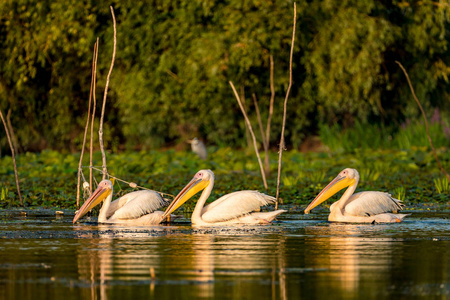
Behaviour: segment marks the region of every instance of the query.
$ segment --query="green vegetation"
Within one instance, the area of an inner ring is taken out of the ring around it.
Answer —
[[[417,121],[412,121],[408,119],[398,128],[388,128],[382,125],[357,122],[350,128],[345,129],[338,125],[331,126],[321,125],[319,133],[321,140],[331,151],[344,152],[351,152],[357,149],[410,149],[413,147],[429,147],[430,145],[427,137],[426,130],[423,120]],[[436,109],[433,114],[430,121],[430,136],[435,147],[439,147],[450,148],[450,115],[441,115],[440,111]]]
[[[390,150],[358,150],[351,153],[300,153],[296,151],[288,151],[283,156],[283,169],[281,191],[280,195],[285,204],[291,204],[301,208],[316,196],[318,192],[345,167],[352,167],[358,169],[361,175],[361,180],[357,190],[375,190],[386,191],[404,201],[406,205],[433,203],[449,204],[448,183],[441,179],[441,175],[431,154],[421,148],[406,151]],[[208,168],[213,170],[217,177],[212,199],[236,190],[247,189],[264,190],[257,161],[253,153],[225,148],[216,149],[209,148],[210,155],[208,161],[200,161],[194,153],[173,150],[163,151],[143,151],[108,155],[108,170],[115,176],[161,192],[176,195],[199,169]],[[39,154],[27,153],[19,156],[17,160],[23,198],[26,206],[34,206],[60,208],[75,208],[76,192],[76,179],[78,154],[63,154],[53,151],[45,151]],[[12,161],[10,157],[5,157],[0,160],[0,169],[1,207],[17,206],[19,202],[16,193]],[[269,188],[268,193],[274,195],[276,191],[276,170],[277,154],[272,152],[270,157],[272,176],[268,178]],[[124,184],[115,182],[115,191],[119,196],[132,190]],[[442,149],[439,153],[441,161],[447,165],[450,161],[450,152]],[[101,162],[100,153],[96,153],[95,162]],[[95,173],[97,180],[101,179],[100,173]],[[191,208],[194,202],[190,202]]]
[[[435,187],[438,193],[441,194],[449,194],[450,190],[450,185],[447,178],[445,177],[441,178],[438,178],[434,179]]]
[[[246,133],[244,121],[228,83],[232,80],[243,98],[250,99],[252,92],[258,97],[263,120],[267,119],[270,94],[270,56],[274,57],[274,87],[276,95],[270,143],[274,148],[280,136],[282,103],[289,80],[288,71],[293,2],[284,0],[266,1],[213,0],[143,1],[53,1],[7,0],[0,2],[0,105],[15,131],[14,139],[20,154],[17,159],[24,200],[27,206],[74,208],[78,157],[86,119],[93,47],[96,36],[100,37],[98,69],[97,112],[110,63],[113,37],[109,4],[115,8],[117,23],[117,55],[109,89],[104,135],[108,157],[108,169],[114,176],[167,193],[176,194],[199,168],[211,168],[216,174],[217,180],[214,197],[239,189],[263,189],[254,152],[246,152]],[[450,6],[444,1],[399,1],[349,0],[309,1],[297,2],[297,31],[293,69],[294,84],[288,104],[286,143],[289,150],[284,156],[281,195],[286,204],[303,205],[310,201],[330,179],[346,166],[358,169],[361,175],[360,190],[385,190],[409,204],[433,202],[448,203],[449,183],[442,180],[430,151],[424,127],[404,76],[395,61],[400,61],[408,71],[417,95],[428,114],[431,136],[444,166],[448,169],[450,158],[450,83]],[[0,159],[1,208],[18,205],[12,160],[7,156]],[[160,149],[187,149],[186,139],[201,136],[210,147],[208,162],[199,161],[191,152]],[[297,153],[306,136],[319,136],[329,153]],[[270,154],[272,176],[268,180],[270,194],[275,194],[276,153]],[[6,137],[0,134],[0,154],[9,153]],[[246,106],[254,125],[257,117],[248,100]],[[119,195],[126,191],[123,185],[117,185]],[[101,162],[97,152],[95,161]]]
[[[273,54],[276,100],[274,110],[272,145],[277,142],[280,130],[282,103],[288,82],[288,68],[293,6],[291,1],[191,0],[165,1],[57,1],[0,0],[0,107],[5,113],[11,109],[11,121],[21,151],[62,150],[72,152],[79,151],[86,118],[93,46],[96,36],[100,36],[98,95],[100,101],[112,50],[112,22],[108,5],[115,7],[118,33],[117,57],[111,80],[105,127],[105,140],[111,150],[151,149],[179,144],[194,136],[204,137],[210,145],[241,147],[245,145],[245,126],[229,85],[229,79],[250,99],[252,93],[257,94],[265,119],[270,95],[269,78],[269,57]],[[416,120],[418,113],[404,76],[394,61],[399,60],[408,70],[417,94],[427,112],[432,113],[432,108],[439,107],[445,115],[449,113],[450,37],[450,7],[446,1],[399,1],[349,0],[309,1],[297,1],[298,19],[293,71],[294,84],[289,103],[286,139],[288,147],[297,149],[307,135],[319,133],[319,124],[334,124],[345,129],[367,123],[394,134],[407,119]],[[406,150],[415,136],[411,135],[407,141],[398,140]],[[0,136],[1,150],[8,152],[5,136]],[[254,109],[247,100],[248,109],[255,121]],[[373,140],[381,145],[385,140]]]

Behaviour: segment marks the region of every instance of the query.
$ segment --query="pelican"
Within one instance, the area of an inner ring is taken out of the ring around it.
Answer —
[[[214,173],[210,170],[199,170],[193,178],[181,191],[175,198],[166,210],[162,218],[164,218],[173,212],[198,192],[204,190],[197,202],[191,217],[192,224],[198,226],[238,224],[267,224],[274,220],[278,215],[287,210],[278,210],[270,212],[254,212],[262,206],[275,202],[275,198],[259,192],[247,190],[234,192],[223,196],[212,203],[204,207],[206,201],[210,195],[214,185]]]
[[[330,206],[330,212],[328,220],[332,222],[363,223],[386,223],[401,222],[408,214],[395,214],[390,212],[396,212],[402,210],[403,205],[398,199],[392,198],[390,194],[382,192],[372,191],[367,191],[354,194],[360,177],[358,171],[350,168],[346,168],[322,190],[304,211],[306,215],[314,208],[344,188],[348,187],[341,198]]]
[[[198,155],[200,159],[205,160],[207,159],[207,150],[203,142],[196,137],[195,137],[191,140],[186,141],[191,144],[192,151]]]
[[[110,223],[132,225],[154,225],[159,224],[162,220],[163,211],[156,211],[168,203],[157,192],[145,190],[132,192],[127,194],[112,202],[113,186],[111,180],[102,180],[99,184],[97,189],[93,193],[85,202],[75,216],[72,223],[74,223],[103,200],[105,200],[98,216],[98,223]]]

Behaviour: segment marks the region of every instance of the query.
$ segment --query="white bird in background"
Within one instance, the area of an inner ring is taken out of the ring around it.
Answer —
[[[94,207],[105,199],[102,207],[99,212],[98,223],[111,223],[131,225],[155,225],[160,223],[162,220],[163,211],[156,210],[169,204],[157,192],[146,190],[137,191],[129,193],[112,202],[113,188],[113,183],[109,180],[102,180],[99,184],[97,189],[93,193],[84,203],[73,219],[73,224]]]
[[[191,144],[192,151],[198,155],[202,160],[206,160],[207,158],[207,150],[203,142],[196,137],[195,137],[191,140],[186,141]]]
[[[328,220],[334,222],[361,223],[386,223],[401,222],[408,214],[402,214],[390,213],[402,210],[403,205],[398,199],[392,198],[390,194],[383,192],[367,191],[354,194],[359,180],[359,174],[356,169],[346,168],[321,191],[305,210],[306,215],[314,208],[344,188],[348,187],[341,198],[330,206],[330,212]]]
[[[267,204],[275,203],[275,198],[259,192],[247,190],[234,192],[223,196],[210,204],[204,207],[206,201],[210,195],[214,185],[214,173],[210,170],[200,170],[175,198],[166,210],[162,217],[164,218],[173,212],[198,192],[204,190],[198,200],[191,217],[192,224],[200,226],[236,224],[267,224],[274,220],[281,213],[286,212],[286,210],[278,210],[270,212],[254,212]]]

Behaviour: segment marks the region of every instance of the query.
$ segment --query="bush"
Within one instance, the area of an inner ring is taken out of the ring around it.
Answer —
[[[269,81],[269,56],[274,55],[276,102],[273,123],[273,144],[279,137],[282,103],[288,83],[288,69],[292,19],[292,2],[283,0],[269,1],[186,1],[83,1],[69,4],[63,0],[51,1],[7,0],[0,3],[0,109],[13,111],[11,121],[23,150],[58,149],[72,151],[79,149],[86,117],[93,43],[100,36],[97,99],[98,109],[111,56],[113,38],[109,4],[115,7],[118,33],[117,58],[111,81],[107,109],[105,139],[110,149],[152,148],[176,144],[197,135],[207,139],[209,144],[239,146],[244,144],[245,126],[229,85],[229,79],[250,99],[252,92],[260,99],[263,117],[267,116],[267,108],[270,94]],[[345,128],[359,120],[363,123],[385,121],[387,126],[397,126],[389,120],[415,119],[418,111],[410,102],[410,94],[404,77],[394,61],[400,60],[409,72],[418,95],[425,107],[440,107],[448,110],[449,42],[450,8],[432,1],[408,2],[382,2],[373,0],[333,1],[301,1],[297,3],[298,17],[294,64],[294,86],[290,97],[286,138],[287,144],[298,147],[305,136],[317,132],[319,123],[338,124]],[[251,101],[247,101],[247,109],[252,112]]]

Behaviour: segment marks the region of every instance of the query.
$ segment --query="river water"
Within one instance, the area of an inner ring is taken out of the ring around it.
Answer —
[[[385,225],[329,224],[325,214],[305,215],[292,213],[280,216],[279,220],[270,226],[193,229],[187,221],[174,226],[136,227],[107,226],[90,223],[71,225],[72,217],[3,215],[0,225],[0,299],[170,299],[282,299],[400,299],[419,298],[450,299],[450,225],[449,212],[429,213],[416,211],[402,223]]]

